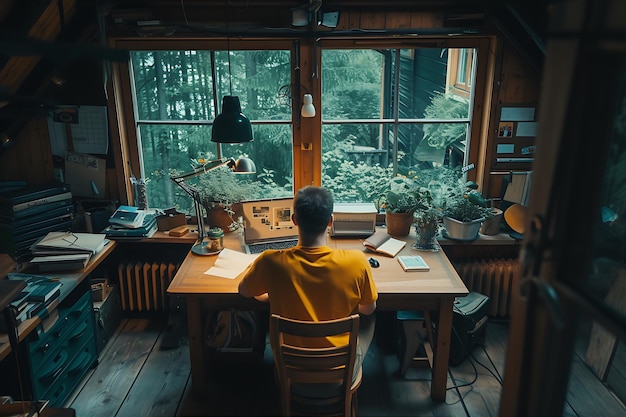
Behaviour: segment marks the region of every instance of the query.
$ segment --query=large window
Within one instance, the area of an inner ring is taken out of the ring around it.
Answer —
[[[314,160],[312,153],[293,154],[295,147],[302,139],[294,136],[310,132],[292,122],[300,119],[292,113],[299,110],[298,94],[290,90],[300,82],[291,78],[295,62],[292,43],[273,41],[260,41],[237,48],[197,49],[180,48],[136,50],[138,43],[132,46],[130,73],[140,166],[132,175],[146,180],[149,207],[167,208],[174,206],[186,212],[192,212],[192,199],[168,179],[171,175],[188,171],[199,164],[219,158],[249,157],[256,163],[257,173],[242,180],[254,183],[253,192],[246,195],[247,199],[292,195],[294,183],[304,184],[311,183],[310,163]],[[321,92],[321,96],[314,98],[321,127],[320,146],[312,149],[321,160],[321,183],[333,191],[337,201],[375,201],[392,176],[400,175],[427,181],[441,174],[463,177],[462,167],[477,161],[469,160],[472,113],[478,51],[467,40],[462,47],[382,47],[367,45],[357,48],[345,41],[328,39],[319,42],[320,59],[315,64],[315,75],[303,88]],[[225,94],[238,96],[244,113],[252,122],[255,141],[241,144],[219,145],[210,141],[213,120],[220,111],[222,98]],[[211,48],[210,43],[202,43],[202,47]]]
[[[390,177],[399,175],[431,181],[443,169],[461,176],[469,145],[474,69],[474,49],[415,48],[411,49],[323,49],[321,63],[322,101],[322,183],[333,190],[338,201],[375,201],[378,194],[387,184]]]
[[[279,94],[279,86],[290,85],[290,52],[285,50],[223,51],[178,50],[174,51],[135,51],[131,53],[136,125],[139,140],[142,171],[132,174],[146,181],[149,207],[167,208],[175,206],[184,211],[191,211],[192,202],[188,195],[169,180],[170,175],[188,171],[199,164],[221,157],[247,156],[255,162],[258,174],[241,180],[256,182],[257,195],[247,195],[250,198],[291,195],[293,174],[291,107]],[[244,114],[252,121],[254,141],[242,144],[219,145],[210,141],[212,122],[221,107],[223,95],[235,95],[239,97]]]

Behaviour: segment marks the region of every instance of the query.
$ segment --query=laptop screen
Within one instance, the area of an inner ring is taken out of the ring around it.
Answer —
[[[292,239],[298,236],[297,228],[290,219],[293,212],[293,197],[283,198],[249,201],[242,202],[244,229],[244,239],[246,244],[268,241],[286,239]]]

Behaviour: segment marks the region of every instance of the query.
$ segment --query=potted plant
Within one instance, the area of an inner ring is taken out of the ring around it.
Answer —
[[[443,209],[443,221],[446,237],[458,240],[473,240],[477,238],[481,226],[484,220],[492,216],[491,208],[487,206],[487,202],[479,192],[474,189],[475,183],[469,181],[466,185],[466,190],[461,190],[446,197],[445,203]]]
[[[420,209],[414,213],[414,222],[417,239],[413,247],[414,249],[421,250],[434,251],[438,250],[438,245],[436,242],[436,237],[438,234],[442,211],[434,207],[429,207],[424,209]]]
[[[413,180],[405,177],[398,176],[393,178],[389,181],[388,188],[384,193],[380,194],[378,202],[380,208],[385,209],[385,219],[388,234],[395,236],[405,236],[409,234],[410,228],[414,221],[414,214],[417,210],[427,208],[431,199],[430,194],[428,190],[415,184]]]
[[[239,180],[234,172],[227,167],[221,167],[198,177],[198,186],[197,186],[202,202],[207,214],[207,225],[211,227],[218,227],[222,229],[226,232],[237,230],[241,225],[239,219],[242,215],[240,202],[252,198],[256,195],[256,188],[249,182]]]

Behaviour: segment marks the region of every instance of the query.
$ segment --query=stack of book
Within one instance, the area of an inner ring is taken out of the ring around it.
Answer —
[[[38,241],[32,246],[31,250],[34,257],[30,260],[30,264],[38,267],[39,271],[56,271],[81,269],[85,267],[93,255],[97,254],[109,242],[104,234],[96,234],[72,232],[50,232],[45,237]]]
[[[54,310],[58,304],[61,291],[62,283],[58,281],[45,276],[19,273],[9,273],[7,278],[13,280],[23,280],[27,284],[23,291],[10,303],[13,308],[15,314],[17,325],[30,318],[39,317],[43,320],[49,316],[50,312]]]
[[[34,242],[52,231],[66,231],[71,229],[73,222],[74,205],[69,185],[59,184],[18,188],[0,194],[0,249],[19,262],[27,260],[31,255],[30,249]]]
[[[156,214],[147,210],[142,210],[132,206],[120,205],[109,219],[109,226],[102,231],[108,237],[114,239],[128,239],[149,238],[158,230]]]

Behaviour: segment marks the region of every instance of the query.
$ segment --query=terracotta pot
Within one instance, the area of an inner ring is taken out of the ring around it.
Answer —
[[[231,209],[236,213],[232,215],[232,220],[222,206],[212,208],[208,208],[205,206],[207,217],[206,227],[207,229],[215,227],[220,227],[226,234],[232,231],[228,228],[233,222],[233,220],[237,221],[243,214],[242,207],[240,203],[236,203],[231,205]]]
[[[409,234],[411,226],[414,220],[413,213],[399,213],[385,212],[385,218],[387,229],[387,234],[394,236],[406,236]]]

